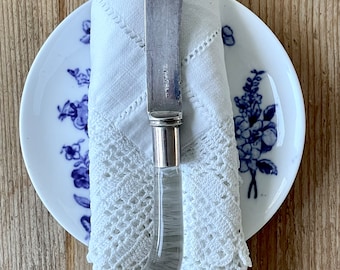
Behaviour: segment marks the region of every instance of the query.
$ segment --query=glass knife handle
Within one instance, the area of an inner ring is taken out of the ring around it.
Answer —
[[[156,270],[154,269],[165,270],[180,269],[182,260],[183,250],[183,223],[182,190],[182,183],[180,167],[180,159],[179,126],[177,121],[175,124],[166,126],[153,125],[154,165],[154,232],[151,249],[145,270]]]
[[[158,269],[162,270],[171,269],[180,269],[183,252],[183,233],[182,190],[181,172],[179,167],[175,166],[173,167],[155,168],[154,177],[155,199],[154,206],[154,233],[152,247],[147,264],[146,269],[151,270]]]

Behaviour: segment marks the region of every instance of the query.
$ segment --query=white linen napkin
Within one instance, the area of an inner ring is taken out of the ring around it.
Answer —
[[[153,191],[152,138],[146,110],[146,90],[143,7],[144,0],[93,0],[91,14],[91,82],[89,92],[89,136],[91,219],[91,234],[89,244],[88,260],[93,263],[93,269],[143,269],[150,249],[153,231]],[[248,251],[242,231],[239,192],[238,156],[235,143],[232,109],[224,60],[219,5],[219,0],[184,0],[183,7],[181,44],[183,108],[183,124],[181,128],[184,229],[184,254],[182,269],[247,269],[251,264]]]

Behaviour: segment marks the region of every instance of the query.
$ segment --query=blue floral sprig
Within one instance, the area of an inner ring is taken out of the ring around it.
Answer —
[[[82,139],[77,142],[71,145],[64,145],[59,153],[63,154],[66,160],[74,162],[73,166],[74,168],[71,173],[71,175],[75,187],[80,189],[81,188],[88,190],[90,186],[89,175],[89,159],[88,150],[82,153],[82,143],[86,140]],[[90,209],[90,201],[88,198],[74,194],[73,197],[77,204],[85,208]],[[91,229],[90,222],[90,216],[83,215],[80,221],[85,230],[88,234],[88,238],[90,234]]]
[[[67,72],[73,77],[74,77],[77,82],[78,86],[85,86],[89,87],[90,82],[91,70],[92,69],[88,68],[85,71],[85,73],[82,72],[81,73],[79,68],[74,68],[76,69],[67,69]]]
[[[252,77],[248,77],[243,89],[245,93],[240,97],[235,97],[234,99],[235,103],[239,110],[240,114],[234,118],[237,146],[239,152],[240,166],[239,171],[242,173],[250,172],[251,178],[248,191],[248,198],[250,198],[252,190],[254,189],[254,198],[258,198],[258,191],[256,179],[256,174],[258,169],[261,173],[268,174],[277,175],[278,171],[277,167],[270,159],[262,158],[262,155],[267,152],[271,151],[277,140],[277,132],[276,123],[272,121],[276,110],[276,105],[274,104],[268,106],[263,110],[261,109],[262,99],[262,95],[259,94],[259,88],[262,77],[265,71],[255,69],[251,71]]]
[[[71,173],[72,179],[73,177],[74,184],[76,188],[80,188],[89,189],[90,182],[89,181],[89,161],[88,150],[83,154],[81,153],[82,147],[81,149],[81,144],[86,140],[82,139],[77,142],[71,145],[64,145],[61,150],[61,154],[64,154],[66,160],[70,161],[74,161],[73,170]]]
[[[68,117],[70,118],[73,123],[74,127],[79,130],[84,130],[87,135],[88,133],[88,96],[84,94],[81,101],[74,101],[72,102],[69,100],[66,101],[63,106],[57,106],[59,113],[58,119],[62,121]]]

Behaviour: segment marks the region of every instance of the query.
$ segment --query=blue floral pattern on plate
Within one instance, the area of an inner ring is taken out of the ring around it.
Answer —
[[[89,162],[88,149],[84,149],[83,143],[86,141],[83,137],[76,142],[70,145],[68,144],[63,145],[60,152],[67,161],[73,162],[73,170],[71,171],[70,176],[73,181],[75,188],[89,190],[90,186],[89,175]],[[76,129],[84,132],[87,138],[88,134],[88,97],[86,93],[80,100],[72,101],[68,100],[61,106],[56,106],[59,113],[58,118],[61,122],[66,119],[70,119]],[[90,81],[91,70],[89,67],[82,73],[79,67],[74,69],[67,69],[67,73],[73,77],[79,87],[89,87]],[[90,43],[90,30],[91,24],[90,20],[84,20],[82,24],[82,28],[85,34],[79,41],[87,45]],[[89,239],[91,230],[90,217],[89,215],[81,215],[80,222],[87,234],[85,240]],[[73,194],[73,198],[76,203],[83,208],[90,209],[90,198],[74,194]]]
[[[88,133],[88,96],[84,95],[81,100],[82,101],[75,101],[71,102],[70,100],[67,100],[62,107],[60,106],[57,107],[59,114],[58,118],[62,121],[66,118],[69,117],[73,123],[74,127],[79,130],[84,130],[87,135]]]
[[[76,69],[68,69],[67,72],[76,79],[77,82],[79,86],[89,86],[90,82],[91,69],[89,68],[86,69],[85,73],[82,72],[81,73],[79,68],[74,68]]]
[[[258,170],[262,173],[266,174],[277,175],[278,171],[277,166],[269,159],[261,158],[262,154],[271,151],[277,140],[277,132],[276,123],[272,121],[275,115],[276,108],[275,104],[267,106],[264,110],[261,109],[262,101],[262,96],[258,93],[260,89],[260,83],[265,71],[255,69],[251,71],[252,77],[248,77],[243,87],[244,95],[234,98],[235,103],[239,110],[240,115],[234,116],[235,133],[239,155],[240,165],[239,172],[244,173],[249,172],[251,176],[251,180],[249,186],[247,195],[249,199],[254,188],[254,199],[258,198],[258,190],[256,178],[256,174]],[[227,46],[234,46],[236,42],[234,36],[233,30],[230,26],[226,25],[222,27],[222,35],[223,43]]]
[[[262,173],[269,174],[278,174],[277,166],[269,159],[261,158],[262,154],[270,151],[276,143],[277,137],[276,123],[273,120],[275,113],[275,105],[269,105],[263,110],[261,109],[262,97],[259,93],[259,86],[265,71],[258,71],[255,69],[251,71],[252,77],[248,77],[243,89],[245,94],[240,97],[234,97],[235,103],[239,110],[240,115],[234,116],[235,129],[240,162],[239,172],[244,173],[249,172],[252,176],[248,191],[248,197],[249,199],[254,188],[254,198],[258,197],[258,191],[256,179],[256,174],[258,170]],[[83,143],[86,139],[82,138],[75,143],[63,145],[60,152],[67,161],[73,162],[73,169],[70,174],[70,176],[76,189],[90,189],[89,172],[89,162],[88,149],[84,149]],[[82,131],[88,136],[87,120],[88,118],[88,97],[86,94],[79,100],[72,101],[68,100],[61,106],[57,106],[59,121],[70,119],[76,129]],[[91,69],[87,68],[83,73],[79,68],[70,69],[66,72],[73,77],[79,87],[89,87],[90,81]],[[224,25],[221,32],[224,44],[229,47],[234,46],[236,43],[233,30],[229,25]],[[84,35],[78,40],[85,44],[90,44],[91,20],[83,20],[82,27]],[[89,215],[83,215],[79,220],[87,234],[86,241],[90,238],[91,227]],[[73,194],[74,201],[81,207],[90,209],[90,199],[86,197]]]
[[[266,72],[261,70],[259,71],[255,69],[251,71],[252,77],[248,77],[243,89],[245,94],[240,97],[235,97],[234,99],[235,103],[239,110],[240,115],[234,117],[235,130],[237,143],[237,147],[239,152],[240,165],[239,172],[244,173],[249,172],[251,176],[251,180],[248,191],[248,198],[250,198],[252,190],[254,189],[254,198],[258,198],[258,191],[256,179],[256,174],[258,170],[262,173],[277,175],[278,171],[277,166],[269,159],[261,158],[264,153],[271,151],[277,140],[277,134],[276,123],[272,121],[275,115],[275,104],[269,105],[263,110],[261,109],[262,101],[262,95],[259,94],[261,77]]]

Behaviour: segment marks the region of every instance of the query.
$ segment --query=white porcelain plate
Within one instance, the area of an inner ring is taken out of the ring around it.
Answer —
[[[222,24],[222,34],[225,46],[225,56],[234,107],[236,135],[240,157],[240,172],[244,181],[240,189],[244,230],[246,238],[250,237],[266,224],[278,209],[286,197],[294,181],[301,160],[305,134],[305,125],[304,104],[298,79],[289,58],[279,42],[265,24],[250,11],[236,1],[226,0],[221,4]],[[76,10],[59,25],[44,44],[34,62],[28,76],[22,98],[20,118],[20,136],[23,154],[26,166],[34,186],[41,199],[50,212],[61,225],[76,238],[86,244],[90,233],[90,207],[89,194],[87,116],[87,93],[90,80],[90,1]]]

